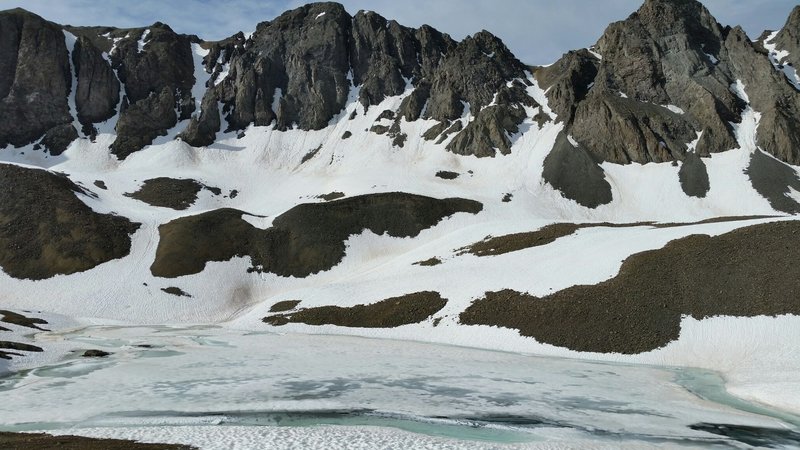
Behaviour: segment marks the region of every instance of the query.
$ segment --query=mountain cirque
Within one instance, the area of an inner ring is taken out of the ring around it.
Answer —
[[[576,351],[640,353],[667,345],[680,337],[682,318],[800,314],[792,297],[795,224],[779,214],[800,214],[800,92],[795,67],[800,50],[800,6],[781,29],[751,41],[740,28],[722,27],[700,3],[692,0],[648,0],[627,19],[610,25],[594,46],[569,52],[549,67],[526,66],[496,37],[485,30],[458,41],[429,26],[409,28],[365,10],[352,15],[337,3],[311,3],[218,42],[176,33],[164,23],[138,28],[60,26],[21,9],[0,12],[0,262],[4,300],[23,310],[33,301],[77,317],[91,310],[106,318],[177,322],[242,321],[262,329],[280,325],[289,330],[325,325],[392,333],[430,333],[446,341],[453,326],[479,335],[486,324]],[[570,323],[586,332],[565,331]]]

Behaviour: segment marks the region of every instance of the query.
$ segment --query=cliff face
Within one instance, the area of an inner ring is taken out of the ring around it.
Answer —
[[[762,47],[751,42],[740,28],[723,28],[700,3],[693,0],[649,0],[625,21],[611,24],[594,48],[594,54],[574,51],[540,74],[547,87],[554,87],[549,93],[551,101],[557,105],[560,117],[578,142],[601,160],[624,164],[684,160],[690,144],[702,132],[693,149],[702,156],[738,147],[732,124],[739,123],[747,102],[763,115],[757,142],[764,150],[789,163],[800,164],[800,137],[797,119],[800,109],[800,96],[771,65]],[[748,99],[742,99],[732,87],[739,81],[747,88]]]
[[[724,27],[696,0],[648,0],[625,21],[611,24],[593,48],[569,52],[548,68],[530,68],[521,63],[498,38],[484,30],[459,42],[428,26],[412,29],[368,11],[351,15],[338,3],[312,3],[260,24],[252,35],[237,34],[215,43],[179,34],[160,22],[145,28],[63,27],[20,9],[0,12],[0,146],[21,146],[36,142],[53,154],[62,153],[75,138],[94,138],[102,122],[116,132],[109,150],[121,160],[164,136],[175,136],[198,148],[214,143],[219,132],[241,131],[252,125],[304,130],[325,129],[353,98],[367,110],[390,97],[405,94],[401,105],[380,115],[389,121],[363,132],[386,134],[398,148],[409,139],[400,126],[404,121],[434,120],[422,135],[428,141],[445,142],[448,152],[487,158],[508,154],[521,124],[530,118],[540,124],[554,120],[564,124],[564,138],[558,139],[546,162],[545,181],[570,191],[592,191],[591,200],[573,198],[586,205],[611,201],[602,169],[589,167],[604,162],[621,164],[675,161],[686,162],[680,177],[688,195],[703,197],[707,179],[701,157],[741,147],[735,131],[748,107],[760,114],[756,145],[785,163],[800,165],[800,92],[787,76],[800,52],[800,7],[796,8],[783,29],[753,43],[740,28]],[[542,87],[555,117],[550,117],[529,94],[533,82]],[[587,185],[575,190],[575,173],[587,175]]]

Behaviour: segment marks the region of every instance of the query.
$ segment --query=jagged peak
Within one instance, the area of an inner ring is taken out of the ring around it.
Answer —
[[[659,34],[680,32],[694,35],[705,30],[720,37],[722,31],[722,27],[708,9],[700,2],[696,0],[645,0],[641,7],[625,21],[637,20],[651,30]]]
[[[798,5],[793,8],[786,23],[787,27],[792,25],[800,27],[800,5]]]
[[[48,23],[52,25],[58,25],[50,21],[37,14],[23,8],[17,7],[18,8],[9,9],[0,11],[0,17],[6,16],[9,17],[16,17],[20,18],[24,20],[33,20]]]
[[[0,10],[0,15],[17,15],[34,16],[41,19],[41,16],[38,15],[21,7],[9,9],[4,10]]]

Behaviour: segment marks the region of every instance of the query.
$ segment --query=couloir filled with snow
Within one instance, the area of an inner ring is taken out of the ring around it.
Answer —
[[[459,156],[444,150],[449,140],[436,144],[420,137],[435,121],[401,122],[408,139],[402,148],[393,146],[390,137],[368,132],[384,109],[396,110],[410,89],[365,111],[354,87],[347,107],[321,131],[249,127],[242,136],[223,134],[208,148],[194,148],[174,138],[187,123],[179,123],[169,135],[122,161],[109,153],[114,118],[94,142],[80,138],[58,157],[28,147],[0,151],[0,161],[61,172],[97,195],[79,197],[96,212],[119,214],[143,225],[133,234],[131,254],[82,273],[36,281],[15,279],[0,271],[4,308],[50,313],[56,331],[35,333],[14,327],[18,340],[43,346],[45,353],[5,362],[5,369],[34,369],[3,381],[3,424],[95,427],[86,434],[140,437],[171,436],[218,449],[208,413],[341,410],[364,408],[386,412],[427,417],[449,416],[465,410],[514,415],[546,410],[545,419],[570,424],[571,429],[500,430],[496,433],[533,440],[566,434],[576,441],[599,438],[586,430],[622,427],[620,432],[648,439],[685,428],[692,421],[739,420],[759,426],[776,426],[774,420],[708,403],[676,387],[673,369],[608,365],[524,357],[519,353],[623,363],[700,368],[720,372],[727,390],[742,398],[800,414],[800,358],[792,345],[800,340],[800,317],[684,319],[679,341],[642,355],[586,354],[542,344],[504,328],[460,325],[457,315],[487,291],[510,289],[542,296],[577,284],[595,284],[615,276],[625,258],[692,234],[718,235],[744,226],[793,218],[781,216],[754,190],[745,172],[755,145],[759,114],[748,108],[737,131],[741,148],[704,158],[712,188],[705,199],[686,196],[678,181],[679,165],[661,164],[602,165],[615,200],[592,210],[566,199],[542,179],[542,165],[564,125],[553,120],[540,126],[532,119],[538,108],[530,108],[509,155],[486,158]],[[456,214],[413,238],[394,238],[366,232],[348,238],[346,258],[333,269],[301,279],[247,271],[248,259],[208,263],[203,273],[171,279],[156,278],[150,272],[158,243],[158,226],[176,218],[229,206],[264,218],[245,217],[258,228],[267,228],[274,218],[297,204],[322,201],[317,196],[336,191],[351,195],[399,191],[439,198],[460,197],[480,201],[484,207],[478,215]],[[448,302],[437,327],[430,321],[386,330],[291,324],[276,330],[261,321],[273,303],[300,299],[303,307],[364,304],[423,290],[438,291]],[[771,217],[663,228],[647,226],[585,228],[548,245],[491,257],[457,254],[457,249],[491,236],[534,230],[555,222],[693,222],[714,217],[755,215]],[[135,192],[145,180],[158,177],[190,178],[238,195],[234,199],[202,191],[193,206],[183,211],[153,207],[123,194]],[[287,382],[318,386],[326,364],[346,366],[337,358],[375,360],[381,365],[341,367],[342,391],[333,398],[296,399]],[[582,416],[592,402],[610,402],[621,392],[632,402],[642,388],[646,403],[630,406],[642,420],[622,421],[618,413],[600,408],[593,423]],[[339,428],[317,427],[311,432],[340,436],[343,442],[357,441],[363,425],[403,428],[402,424],[375,421],[364,424],[347,415]],[[69,356],[76,343],[107,346],[117,352],[112,359],[87,362]],[[435,393],[420,396],[414,385],[424,393],[446,387],[478,393],[454,410]],[[489,353],[444,346],[310,336],[315,334],[356,336],[465,346],[518,353]],[[242,436],[289,439],[286,429],[263,430],[236,418]],[[593,385],[543,392],[583,371],[590,371]],[[504,392],[525,393],[526,402],[496,408],[487,398],[501,398]],[[529,93],[551,117],[544,93],[531,75]],[[113,401],[132,409],[135,420],[124,416],[108,418]],[[583,397],[576,413],[546,401]],[[406,433],[382,429],[374,432],[391,442],[405,442]],[[155,341],[166,350],[133,349],[135,340]],[[176,285],[193,297],[176,297],[161,290]],[[413,263],[437,256],[443,264],[428,268]],[[453,181],[434,176],[441,169],[461,174]],[[548,378],[543,387],[523,381],[535,376]],[[168,381],[149,378],[156,369],[172,377]],[[415,370],[423,368],[428,379],[413,381]],[[143,411],[157,411],[150,423],[141,416]],[[473,379],[455,376],[466,371],[481,374]],[[393,375],[406,378],[395,385],[385,383]],[[162,427],[141,433],[139,428],[155,423]],[[102,180],[109,190],[94,189],[94,180]],[[746,100],[746,86],[731,87]],[[106,432],[114,424],[116,419],[127,428]],[[186,393],[207,397],[195,403]],[[462,122],[474,119],[467,107]],[[436,443],[440,432],[423,438]],[[387,356],[400,352],[402,363]],[[660,414],[640,413],[655,407]],[[276,392],[289,400],[269,397]],[[57,410],[41,405],[62,404]],[[198,62],[204,52],[196,46]]]

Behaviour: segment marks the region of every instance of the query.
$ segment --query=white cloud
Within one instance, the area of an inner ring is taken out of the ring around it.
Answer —
[[[535,64],[551,63],[565,51],[592,45],[610,22],[623,19],[640,6],[642,0],[561,0],[557,2],[542,0],[342,0],[349,12],[354,13],[360,9],[370,9],[410,27],[426,23],[459,39],[485,28],[500,37],[523,62]],[[124,27],[144,26],[159,21],[169,24],[178,32],[196,34],[205,39],[220,39],[240,31],[252,31],[258,22],[270,20],[283,11],[306,3],[298,0],[185,0],[170,2],[159,0],[108,0],[101,2],[93,0],[4,0],[1,6],[10,8],[20,6],[35,12],[52,21],[77,25],[110,25]],[[740,24],[755,38],[765,29],[775,29],[782,26],[796,2],[792,0],[751,0],[743,3],[727,0],[706,0],[705,3],[722,24]]]

